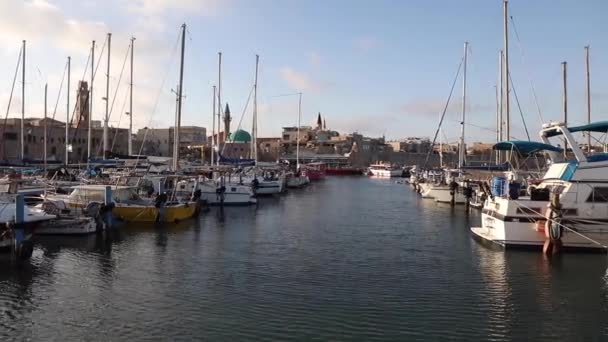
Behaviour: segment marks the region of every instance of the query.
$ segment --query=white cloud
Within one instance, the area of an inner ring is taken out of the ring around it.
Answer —
[[[356,48],[360,50],[367,51],[380,47],[382,43],[378,38],[370,35],[365,35],[367,36],[363,36],[356,38],[353,42],[353,43],[355,47]]]
[[[220,8],[226,0],[135,0],[128,4],[128,9],[134,13],[146,15],[161,15],[165,14],[169,11],[176,11],[207,15],[213,15],[217,14]]]
[[[312,51],[307,54],[307,55],[309,63],[313,66],[318,67],[321,63],[321,58],[320,54],[314,51]]]
[[[311,91],[315,92],[323,90],[329,87],[329,83],[315,80],[306,74],[293,69],[289,67],[284,67],[279,70],[280,76],[287,84],[292,90],[299,91]]]

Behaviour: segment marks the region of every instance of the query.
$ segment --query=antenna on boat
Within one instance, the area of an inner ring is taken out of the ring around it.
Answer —
[[[221,122],[222,104],[221,100],[222,80],[221,74],[222,68],[222,52],[218,52],[218,76],[217,95],[218,99],[217,108],[217,116],[218,120],[217,125],[217,132],[218,136],[217,138],[218,152],[219,150],[219,146],[221,143],[220,138]],[[228,137],[224,135],[224,141],[227,141]],[[219,154],[218,156],[218,162],[219,160]],[[223,133],[226,135],[226,132]]]
[[[299,155],[300,136],[301,116],[301,111],[302,95],[302,91],[297,94],[299,95],[298,108],[298,121],[297,126],[298,124],[297,131],[296,152],[296,170],[300,170]]]

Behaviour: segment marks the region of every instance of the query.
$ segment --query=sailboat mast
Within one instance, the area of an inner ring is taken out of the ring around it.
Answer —
[[[89,97],[90,97],[90,102],[89,109],[88,118],[87,148],[87,169],[89,166],[89,162],[91,155],[91,128],[92,130],[91,123],[91,119],[93,112],[93,93],[94,75],[95,53],[94,55],[95,49],[95,42],[93,39],[92,43],[91,54],[91,81]]]
[[[568,123],[567,98],[567,62],[563,61],[565,62],[562,62],[563,82],[563,108],[564,120],[564,124],[567,128]],[[567,143],[567,140],[564,136],[564,147],[563,151],[564,153],[564,157],[567,158],[567,151],[568,147]]]
[[[47,117],[48,114],[47,109],[47,102],[48,84],[45,84],[44,91],[44,123],[43,128],[44,126],[44,131],[43,135],[44,135],[43,155],[44,171],[46,175],[47,169],[47,138],[48,134]]]
[[[299,95],[298,105],[298,114],[297,131],[296,152],[296,170],[300,170],[299,154],[300,136],[301,116],[302,93],[303,92],[301,92],[297,94]]]
[[[508,0],[504,0],[504,50],[504,75],[503,80],[505,83],[505,101],[506,123],[506,140],[509,140],[511,138],[510,131],[510,105],[509,74],[509,70],[508,31]]]
[[[110,76],[110,68],[111,46],[111,33],[107,33],[107,43],[108,47],[107,52],[107,62],[106,81],[106,85],[105,108],[105,113],[103,131],[103,149],[102,154],[104,161],[106,158],[106,153],[109,147],[108,125],[109,117],[109,98]]]
[[[130,78],[129,101],[129,120],[128,143],[128,153],[130,156],[133,155],[133,143],[132,139],[133,133],[133,70],[134,62],[133,64],[134,58],[134,44],[135,38],[131,36],[130,67]]]
[[[217,133],[218,135],[217,140],[218,152],[221,142],[220,138],[221,122],[222,104],[221,100],[222,82],[222,78],[221,74],[222,70],[222,52],[218,52],[218,82],[217,91],[218,101],[217,105],[218,107],[217,116],[218,120],[217,125]],[[227,141],[228,137],[224,135],[224,141]],[[226,135],[226,132],[223,133]]]
[[[178,98],[177,105],[176,126],[174,132],[175,135],[174,142],[173,170],[177,171],[179,167],[179,159],[180,137],[181,116],[182,112],[182,103],[183,81],[184,63],[185,45],[186,23],[182,24],[181,49],[180,66],[179,81],[179,85],[177,90],[177,94]]]
[[[503,50],[499,50],[499,82],[500,86],[499,105],[499,123],[498,127],[499,135],[499,139],[500,141],[504,140],[504,98],[504,54]],[[503,160],[503,151],[496,151],[500,162],[504,161]]]
[[[212,129],[211,150],[211,159],[210,164],[213,166],[215,162],[215,155],[216,137],[215,130],[216,108],[216,94],[217,88],[214,84],[213,86],[213,90],[212,111]],[[219,137],[219,131],[217,137],[218,139]]]
[[[591,122],[591,107],[590,84],[590,75],[589,50],[589,46],[585,46],[586,58],[586,84],[587,116],[588,124],[592,123]],[[587,151],[590,155],[591,151],[591,132],[587,132]]]
[[[67,89],[66,93],[67,93],[66,117],[65,130],[65,164],[68,165],[69,163],[69,132],[70,110],[70,88],[71,58],[72,57],[68,56],[67,65]]]
[[[25,71],[26,49],[26,42],[24,39],[22,42],[23,46],[22,47],[22,92],[21,115],[20,135],[21,159],[22,163],[25,156],[25,150],[24,146],[25,141],[24,136],[24,131],[25,109]]]
[[[251,143],[251,150],[256,166],[257,164],[258,157],[257,150],[257,99],[258,79],[259,55],[256,55],[255,74],[254,88],[253,107],[253,116],[252,133],[253,137]]]
[[[465,162],[465,145],[464,141],[465,137],[465,126],[466,104],[466,86],[467,64],[468,46],[469,42],[464,42],[464,50],[463,73],[463,82],[462,105],[462,113],[460,125],[461,125],[461,134],[460,141],[459,154],[458,167],[459,169],[463,167]]]

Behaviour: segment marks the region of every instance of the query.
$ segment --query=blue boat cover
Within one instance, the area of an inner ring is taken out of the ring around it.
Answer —
[[[494,145],[493,148],[495,150],[501,150],[508,151],[513,150],[517,151],[522,154],[529,154],[541,151],[550,151],[559,152],[563,151],[562,148],[540,142],[526,141],[503,141]]]
[[[608,121],[600,121],[589,124],[580,126],[568,127],[568,129],[571,133],[580,132],[591,132],[608,133]],[[561,135],[561,132],[558,130],[552,130],[554,131],[544,133],[547,137],[551,137]]]
[[[255,166],[255,159],[249,159],[229,158],[224,156],[220,153],[218,151],[219,159],[220,163],[225,164],[233,165],[248,166]]]

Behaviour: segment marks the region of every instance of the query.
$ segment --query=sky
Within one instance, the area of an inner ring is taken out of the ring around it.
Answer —
[[[130,38],[134,37],[134,127],[166,127],[174,124],[176,86],[179,74],[179,37],[181,23],[187,23],[182,124],[211,127],[212,86],[218,84],[217,52],[222,52],[222,102],[230,104],[233,130],[239,126],[249,131],[252,125],[252,103],[246,104],[254,82],[255,54],[260,56],[258,91],[258,136],[280,136],[281,127],[298,124],[298,96],[279,96],[303,92],[301,124],[314,125],[318,111],[326,120],[329,129],[397,139],[412,136],[433,136],[463,55],[463,43],[469,41],[467,70],[466,123],[465,136],[467,141],[492,141],[496,139],[496,85],[498,81],[498,56],[503,43],[502,0],[310,0],[306,1],[278,0],[79,0],[1,0],[0,7],[0,108],[6,111],[22,39],[26,41],[26,117],[42,117],[44,105],[44,84],[48,84],[48,113],[62,121],[66,116],[66,86],[60,87],[68,55],[72,58],[71,100],[73,106],[77,81],[84,76],[88,82],[91,74],[84,72],[93,39],[97,42],[95,63],[99,65],[94,84],[93,119],[101,120],[105,113],[106,50],[100,53],[108,32],[112,33],[110,68],[110,103],[114,102],[109,124],[126,128],[128,119],[125,115],[128,89],[128,62],[119,81]],[[608,11],[608,2],[601,0],[510,0],[509,57],[514,90],[511,94],[511,133],[513,139],[527,139],[522,116],[534,141],[542,121],[563,120],[562,61],[568,61],[568,121],[573,124],[586,122],[585,57],[584,45],[590,46],[592,120],[603,120],[608,109],[608,69],[602,62],[608,55],[608,47],[603,36],[608,29],[604,16]],[[449,104],[442,130],[445,141],[456,141],[460,133],[459,125],[462,102],[462,71]],[[21,112],[21,82],[18,78],[8,117],[19,117]]]

